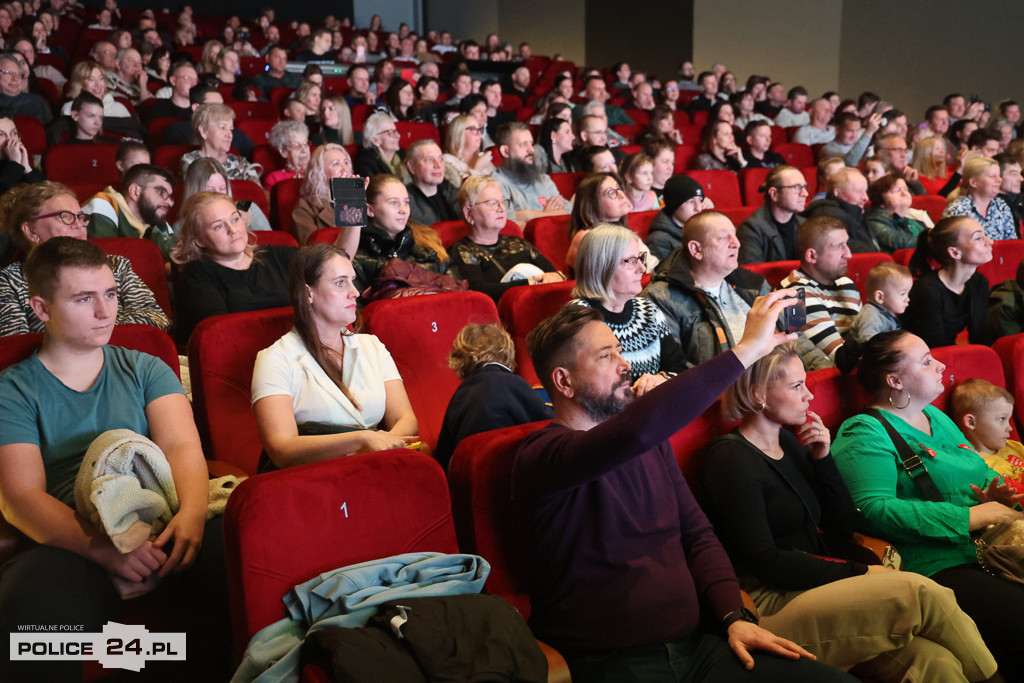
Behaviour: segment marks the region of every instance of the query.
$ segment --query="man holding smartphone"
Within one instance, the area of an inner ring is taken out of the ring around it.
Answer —
[[[691,366],[699,364],[735,346],[743,336],[747,316],[756,297],[768,294],[770,288],[763,276],[739,267],[737,259],[740,245],[735,228],[728,217],[717,211],[707,210],[690,217],[682,227],[682,245],[671,252],[658,268],[651,281],[642,294],[655,302],[663,312],[670,330],[678,339]]]

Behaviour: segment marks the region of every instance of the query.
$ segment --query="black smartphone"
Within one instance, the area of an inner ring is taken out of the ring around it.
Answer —
[[[783,310],[783,320],[786,333],[792,333],[797,332],[805,326],[806,322],[806,296],[804,288],[794,288],[793,290],[798,301],[797,304],[789,306]]]
[[[334,205],[335,221],[335,227],[341,227],[362,226],[366,225],[366,197],[364,181],[359,177],[354,178],[335,178],[331,180],[331,194]]]

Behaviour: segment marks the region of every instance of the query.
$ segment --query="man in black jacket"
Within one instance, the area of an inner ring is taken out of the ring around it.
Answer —
[[[861,172],[855,168],[845,167],[832,176],[833,191],[824,198],[813,202],[803,214],[808,218],[827,216],[837,218],[845,225],[849,238],[848,246],[851,252],[856,253],[876,252],[880,250],[867,229],[863,208],[867,202],[867,180]]]
[[[740,241],[739,264],[747,264],[799,259],[796,237],[798,228],[806,220],[797,213],[804,210],[808,194],[808,184],[802,172],[790,165],[780,165],[770,171],[760,189],[764,195],[764,204],[739,225],[737,235]]]
[[[410,215],[409,220],[427,225],[438,222],[458,220],[460,216],[457,198],[457,190],[444,177],[444,164],[440,147],[431,138],[413,142],[407,150],[406,165],[412,180],[407,186],[410,199]]]

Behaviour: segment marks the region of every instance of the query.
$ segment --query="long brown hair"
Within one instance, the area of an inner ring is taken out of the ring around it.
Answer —
[[[302,247],[294,254],[289,263],[289,299],[294,311],[294,326],[301,340],[314,359],[344,395],[358,410],[361,406],[343,383],[341,359],[337,353],[325,346],[318,335],[306,288],[315,286],[323,276],[325,265],[328,260],[337,255],[351,261],[350,257],[344,250],[332,245],[319,243]],[[361,320],[358,314],[353,328],[357,330],[361,327]],[[341,334],[348,335],[352,333],[346,330]]]

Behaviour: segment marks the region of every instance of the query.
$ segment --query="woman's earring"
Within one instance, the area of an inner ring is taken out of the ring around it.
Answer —
[[[911,400],[911,396],[909,392],[905,392],[907,395],[907,401],[901,406],[897,406],[894,402],[892,396],[892,391],[888,398],[888,400],[891,406],[896,409],[899,410],[906,408],[909,404]]]

